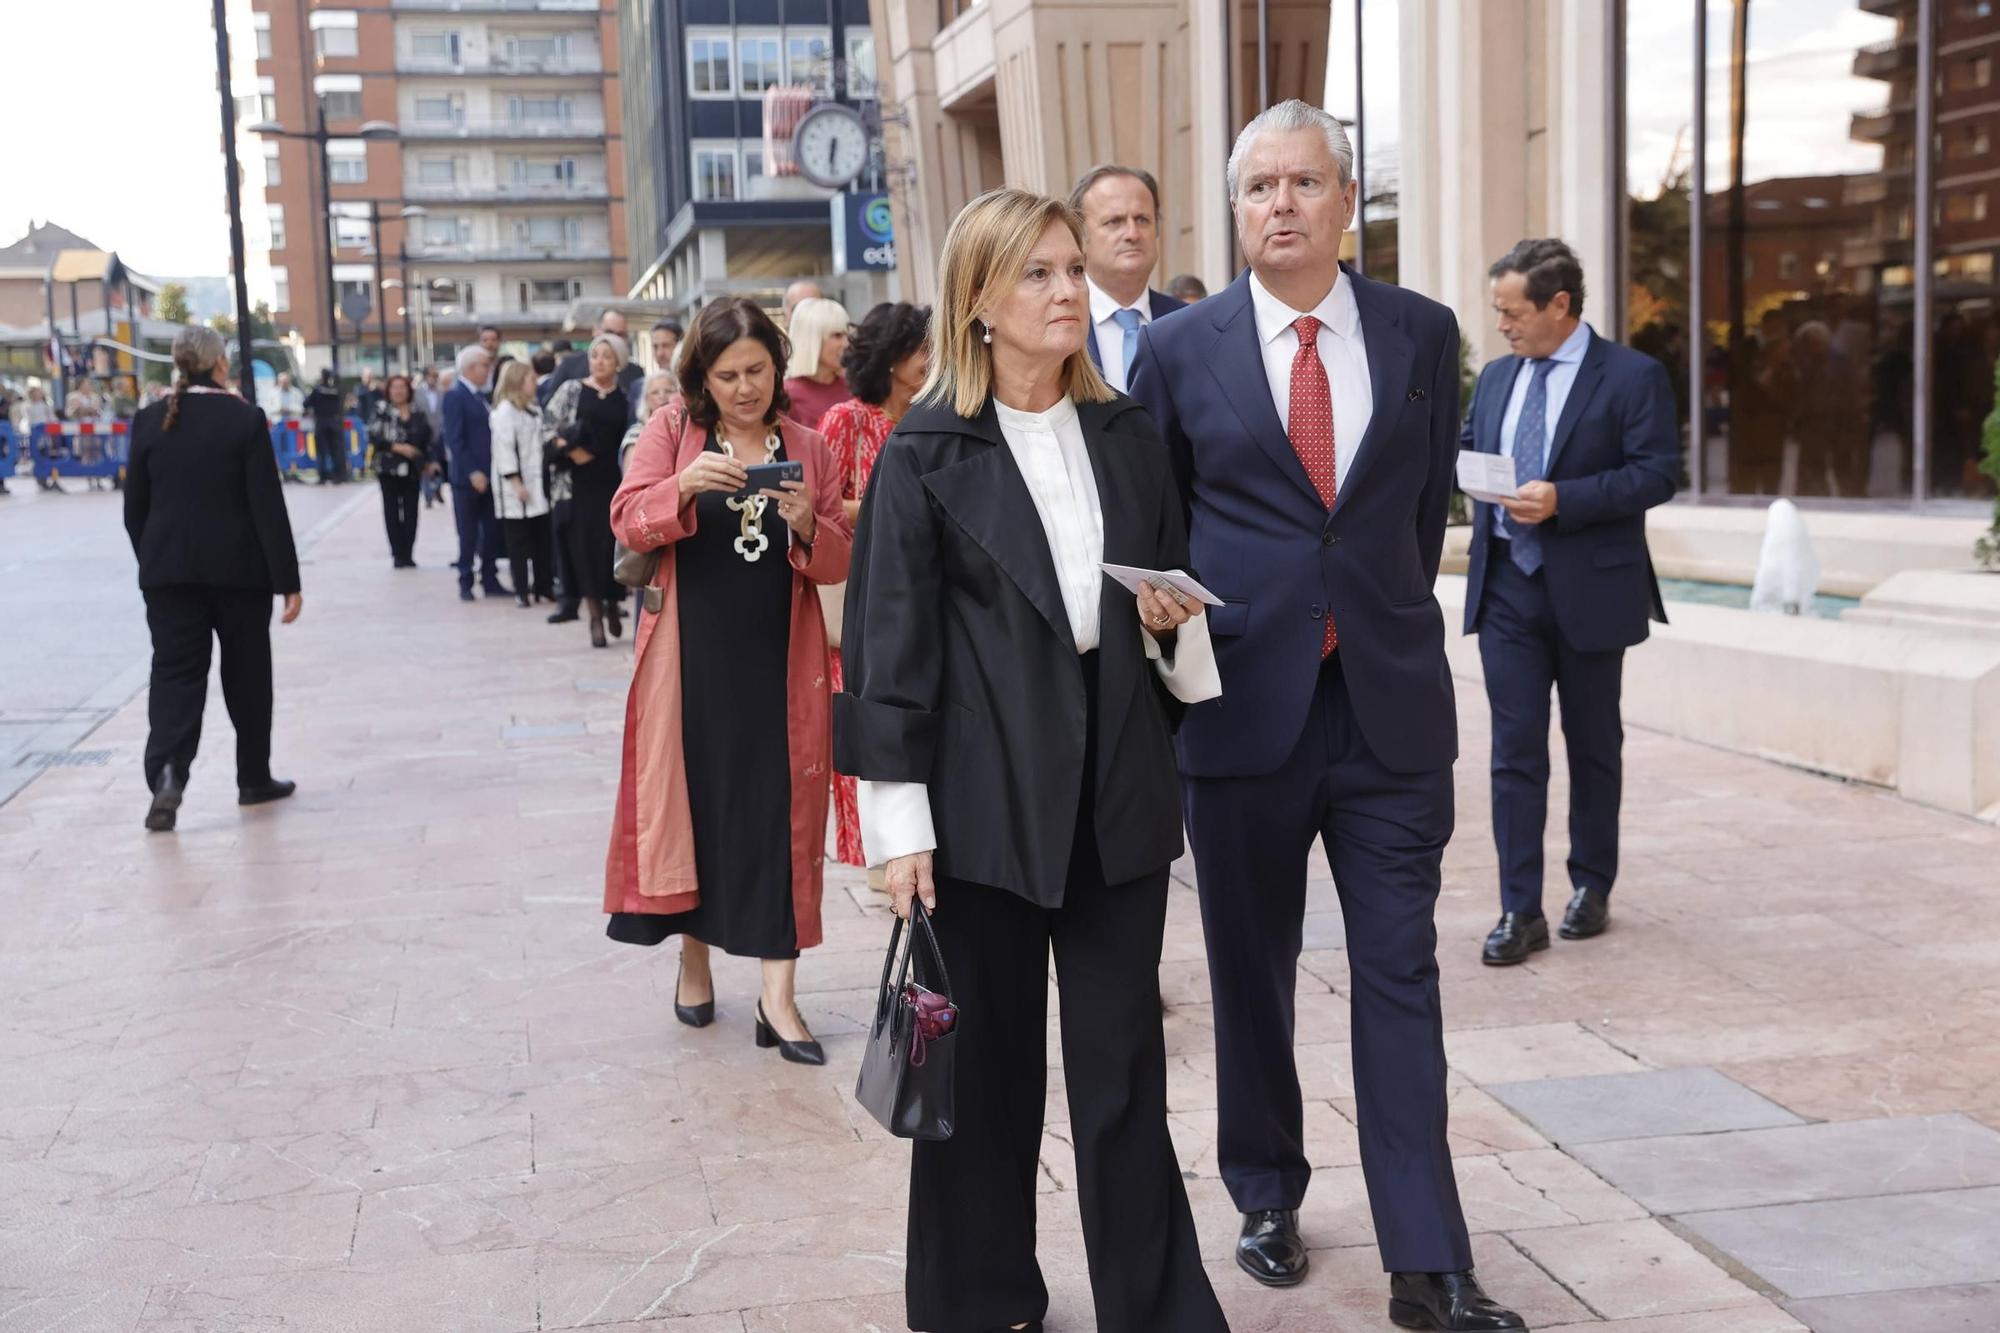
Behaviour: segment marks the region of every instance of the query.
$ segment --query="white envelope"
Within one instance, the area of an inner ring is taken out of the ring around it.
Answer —
[[[1106,563],[1101,565],[1102,570],[1136,596],[1143,584],[1150,582],[1157,587],[1174,589],[1184,596],[1211,606],[1223,606],[1224,602],[1184,571],[1158,571]]]
[[[1495,503],[1502,499],[1519,499],[1515,461],[1507,456],[1463,450],[1457,455],[1456,476],[1459,489],[1474,500]]]

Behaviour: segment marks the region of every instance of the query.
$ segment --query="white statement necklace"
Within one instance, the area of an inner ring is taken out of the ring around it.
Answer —
[[[727,507],[740,514],[740,533],[733,543],[733,549],[747,562],[754,563],[769,549],[770,541],[762,529],[762,521],[770,499],[764,495],[754,495],[748,497],[727,499]],[[767,433],[763,463],[774,462],[781,442],[775,430]],[[721,451],[733,460],[737,452],[725,433],[717,431]]]

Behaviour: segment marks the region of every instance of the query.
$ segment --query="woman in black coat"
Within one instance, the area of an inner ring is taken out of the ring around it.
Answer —
[[[1172,571],[1188,558],[1180,505],[1166,453],[1143,409],[1107,387],[1084,352],[1088,318],[1079,218],[1060,201],[1006,189],[975,199],[952,224],[941,259],[930,382],[882,448],[861,512],[844,620],[845,692],[835,699],[835,767],[858,778],[864,847],[886,873],[899,915],[919,899],[932,918],[958,1006],[954,1135],[913,1146],[905,1293],[910,1327],[935,1333],[1039,1327],[1049,1300],[1035,1256],[1036,1191],[1046,1078],[1047,960],[1052,947],[1062,994],[1062,1036],[1084,1236],[1098,1325],[1106,1333],[1227,1333],[1202,1262],[1166,1119],[1164,1048],[1158,979],[1170,866],[1182,849],[1179,791],[1169,726],[1180,705],[1220,693],[1205,621],[1149,584],[1135,597],[1102,573],[1102,562]]]
[[[430,420],[416,404],[409,376],[395,373],[388,378],[382,395],[374,401],[366,429],[374,452],[374,465],[382,495],[385,526],[395,568],[415,568],[413,553],[418,523],[418,499],[424,471],[432,460],[433,436]]]
[[[284,597],[283,623],[296,621],[302,607],[297,557],[265,414],[216,382],[226,366],[224,342],[213,330],[188,326],[175,337],[172,352],[179,379],[172,397],[141,410],[134,419],[124,507],[124,521],[138,561],[153,646],[145,774],[153,799],[144,824],[153,831],[172,830],[199,743],[213,639],[220,642],[223,695],[237,736],[236,763],[240,805],[260,804],[292,795],[294,783],[272,779],[269,760],[273,689],[269,627],[273,595]]]

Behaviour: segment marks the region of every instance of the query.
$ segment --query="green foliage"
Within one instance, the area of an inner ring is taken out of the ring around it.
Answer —
[[[277,331],[267,303],[260,301],[253,307],[251,321],[251,333],[253,340],[276,340]],[[237,333],[235,320],[227,315],[218,314],[210,318],[209,326],[229,339],[234,339]]]
[[[1995,483],[1996,493],[1993,523],[1989,530],[1976,541],[1974,556],[1984,568],[2000,570],[2000,363],[1995,364],[1996,397],[1994,407],[1982,426],[1983,458],[1978,470]]]
[[[191,322],[191,312],[188,305],[186,286],[177,282],[168,282],[162,285],[155,302],[155,313],[158,318],[172,323],[183,324]]]
[[[1476,382],[1476,372],[1472,369],[1469,342],[1462,333],[1459,348],[1459,371],[1460,391],[1459,410],[1461,419],[1469,407]],[[1469,525],[1472,520],[1469,502],[1463,494],[1454,490],[1450,498],[1447,525]]]

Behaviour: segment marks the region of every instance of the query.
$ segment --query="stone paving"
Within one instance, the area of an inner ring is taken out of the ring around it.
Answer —
[[[752,964],[719,961],[719,1023],[696,1033],[672,1022],[673,956],[606,943],[597,898],[629,650],[591,651],[583,632],[501,604],[454,601],[446,522],[427,516],[414,573],[390,570],[371,490],[327,510],[306,564],[306,618],[278,631],[277,770],[302,784],[292,803],[246,811],[234,806],[220,697],[177,835],[141,831],[144,697],[111,700],[81,746],[110,752],[105,766],[48,766],[0,809],[0,1330],[624,1330],[628,1333],[839,1333],[899,1329],[905,1147],[879,1132],[848,1095],[888,918],[856,874],[837,874],[827,890],[827,943],[801,964],[802,1008],[832,1057],[823,1072],[789,1066],[751,1045]],[[1440,911],[1456,1163],[1482,1277],[1536,1328],[1644,1333],[1919,1333],[2000,1328],[2000,831],[1813,776],[1635,731],[1628,742],[1627,856],[1611,934],[1496,973],[1475,957],[1496,910],[1485,804],[1483,701],[1467,694],[1459,821]],[[1341,925],[1331,883],[1312,886],[1299,1000],[1301,1073],[1317,1174],[1302,1219],[1315,1256],[1309,1281],[1285,1294],[1254,1288],[1228,1262],[1235,1220],[1213,1166],[1213,1040],[1194,891],[1184,876],[1173,897],[1164,968],[1173,1124],[1216,1283],[1237,1333],[1352,1333],[1389,1327],[1353,1131]],[[1042,1253],[1053,1296],[1050,1330],[1093,1329],[1074,1213],[1060,1070],[1051,1078]],[[129,623],[51,622],[66,600],[8,590],[7,632],[133,647]],[[121,543],[113,496],[64,497],[71,533]],[[27,510],[0,510],[0,549],[15,562]]]

